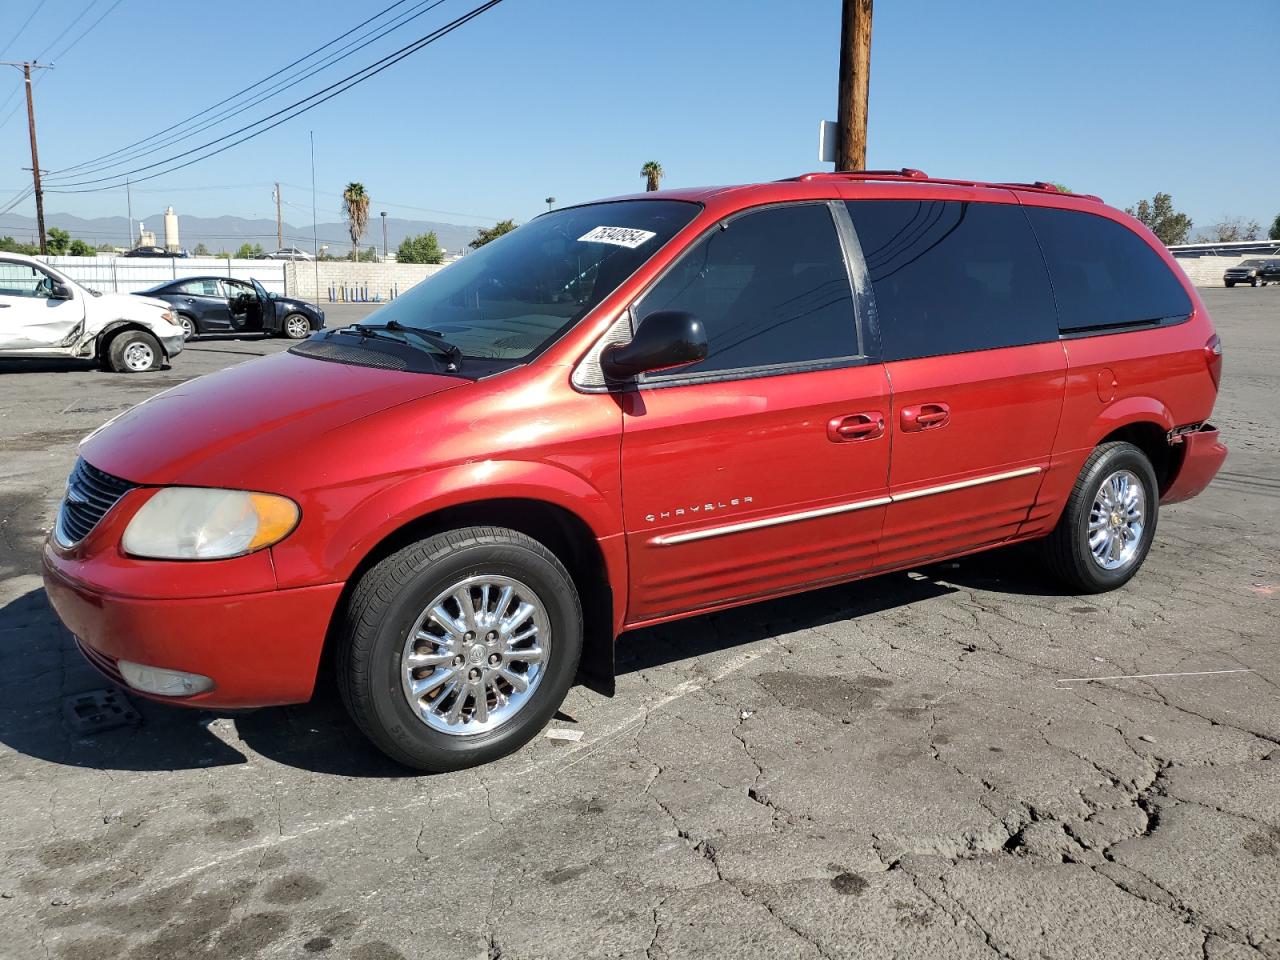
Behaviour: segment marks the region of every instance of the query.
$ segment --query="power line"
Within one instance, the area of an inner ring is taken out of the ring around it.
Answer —
[[[96,192],[120,186],[125,177],[156,168],[199,152],[276,118],[281,118],[256,131],[200,156],[144,177],[136,177],[135,182],[146,181],[184,168],[216,155],[263,134],[343,93],[416,53],[501,3],[504,0],[488,0],[482,4],[440,28],[339,81],[270,115],[200,146],[195,147],[169,158],[112,176],[62,184],[59,193],[79,193]],[[112,180],[109,186],[92,186]]]
[[[418,0],[416,12],[403,14],[394,21],[349,42],[323,60],[301,72],[284,77],[247,102],[226,108],[198,124],[139,149],[122,148],[110,162],[89,161],[50,173],[51,181],[78,170],[78,177],[101,172],[155,153],[167,146],[182,142],[229,119],[247,112],[252,108],[277,96],[292,85],[308,79],[333,65],[359,52],[361,44],[372,44],[442,4],[446,0]],[[158,134],[139,143],[155,140]],[[230,99],[238,99],[239,93]]]
[[[66,34],[70,32],[89,12],[100,0],[89,0],[89,2],[84,8],[79,15],[72,20],[36,57],[35,60],[41,60],[49,50],[56,46]]]
[[[71,42],[52,58],[54,62],[65,56],[82,40],[121,4],[124,0],[116,0],[113,4]]]
[[[237,99],[319,53],[388,13],[409,0],[397,0],[376,14],[337,37],[261,79],[254,82],[226,98],[188,117],[145,138],[100,156],[54,172],[59,173],[68,172],[95,164],[152,141],[193,121],[216,109]]]
[[[6,47],[0,49],[0,55],[12,48],[21,37],[29,25],[43,6],[46,0],[38,0],[31,12]]]

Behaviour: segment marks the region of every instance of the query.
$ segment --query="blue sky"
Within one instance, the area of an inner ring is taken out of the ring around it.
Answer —
[[[151,213],[172,202],[180,213],[272,217],[271,182],[285,182],[286,218],[301,225],[310,219],[308,131],[315,129],[321,219],[336,219],[341,185],[357,178],[392,216],[472,223],[536,215],[549,194],[567,203],[642,189],[641,164],[651,158],[663,163],[669,186],[772,179],[825,167],[816,161],[818,120],[835,116],[839,0],[506,0],[491,12],[338,99],[214,159],[135,187],[134,213]],[[916,166],[936,176],[1060,181],[1121,207],[1163,189],[1202,226],[1230,213],[1269,223],[1280,209],[1273,170],[1280,148],[1273,69],[1280,44],[1280,17],[1274,0],[1214,6],[1185,0],[1056,3],[935,0],[880,0],[876,8],[871,81],[869,166]],[[334,2],[123,0],[36,85],[42,166],[56,170],[126,145],[208,106],[339,34],[392,1]],[[115,2],[100,0],[62,39],[56,39],[90,0],[46,0],[16,44],[11,37],[40,0],[4,0],[0,23],[0,59],[56,54]],[[0,128],[0,207],[27,182],[28,150],[23,108]],[[478,0],[447,0],[436,10],[343,65],[355,69],[474,6]],[[46,197],[46,209],[86,216],[124,214],[124,190]],[[246,121],[315,91],[344,72],[332,69],[245,116]],[[0,82],[0,119],[18,104],[19,72],[4,67]],[[15,212],[31,215],[30,199]]]

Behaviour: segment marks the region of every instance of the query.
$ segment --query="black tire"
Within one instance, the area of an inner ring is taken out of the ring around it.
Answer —
[[[178,313],[175,318],[175,323],[182,328],[184,341],[189,341],[195,339],[199,334],[198,326],[194,318],[186,314]]]
[[[290,340],[304,340],[312,334],[310,319],[299,313],[294,313],[286,316],[281,322],[280,335]]]
[[[1224,281],[1224,286],[1231,288],[1235,285],[1234,281]]]
[[[147,332],[138,330],[126,330],[112,337],[108,347],[107,362],[110,370],[120,373],[136,373],[149,372],[161,369],[164,361],[164,354],[157,339]]]
[[[376,564],[361,577],[347,602],[336,637],[335,666],[340,695],[354,722],[379,749],[404,766],[432,772],[456,770],[489,762],[519,749],[544,727],[564,700],[576,673],[582,649],[583,622],[580,600],[575,585],[559,559],[542,544],[514,530],[492,527],[468,527],[442,533],[405,547]],[[522,707],[495,729],[468,735],[451,734],[430,727],[409,704],[402,683],[402,652],[419,617],[436,596],[464,578],[481,575],[509,577],[527,585],[545,609],[551,636],[544,675]]]
[[[1043,544],[1043,553],[1047,564],[1055,576],[1082,593],[1098,593],[1116,589],[1133,577],[1142,565],[1149,551],[1157,527],[1159,490],[1153,466],[1141,449],[1127,442],[1117,441],[1100,444],[1087,459],[1074,485],[1058,524]],[[1127,470],[1140,480],[1145,500],[1143,528],[1131,559],[1118,569],[1106,570],[1094,557],[1087,542],[1091,510],[1103,482],[1119,470]]]
[[[1255,288],[1259,285],[1259,281],[1256,277],[1250,280],[1250,285]]]

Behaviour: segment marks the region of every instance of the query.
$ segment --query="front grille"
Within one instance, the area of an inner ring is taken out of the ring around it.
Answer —
[[[109,474],[94,467],[81,458],[77,462],[68,480],[67,492],[60,509],[55,530],[58,541],[65,546],[71,546],[83,540],[122,496],[137,485]]]

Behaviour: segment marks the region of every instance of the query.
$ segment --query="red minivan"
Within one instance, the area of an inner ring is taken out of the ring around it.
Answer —
[[[612,687],[613,642],[622,631],[1020,541],[1040,540],[1049,565],[1078,592],[1113,590],[1135,575],[1154,538],[1158,508],[1203,491],[1227,455],[1209,418],[1220,381],[1221,348],[1203,304],[1165,249],[1140,223],[1088,196],[1065,194],[1048,185],[940,181],[906,170],[808,175],[777,183],[660,192],[556,210],[481,248],[353,326],[322,331],[285,352],[202,377],[155,396],[86,438],[43,558],[47,593],[86,656],[114,681],[164,702],[231,708],[307,701],[326,650],[355,723],[387,754],[409,766],[442,771],[486,762],[520,747],[548,722],[579,672]]]

